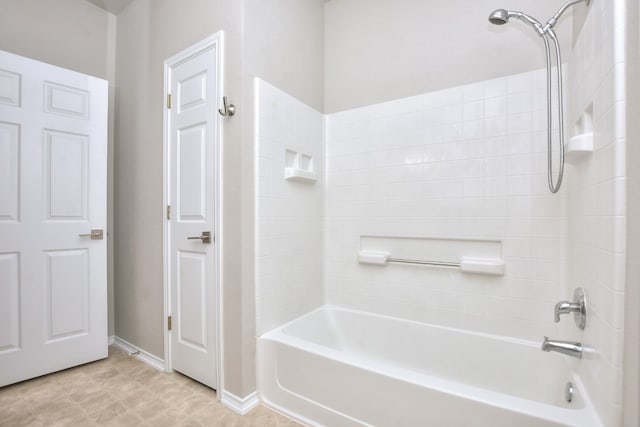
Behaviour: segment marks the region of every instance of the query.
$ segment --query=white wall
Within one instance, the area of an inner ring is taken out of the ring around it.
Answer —
[[[244,27],[245,31],[244,74],[248,76],[258,76],[267,81],[317,110],[322,111],[324,102],[324,4],[323,0],[246,0],[245,4]]]
[[[226,47],[225,92],[233,101],[241,98],[242,4],[238,2],[195,0],[177,2],[169,0],[137,0],[118,15],[116,129],[115,164],[115,207],[116,335],[159,357],[164,357],[164,336],[162,263],[164,207],[162,203],[163,177],[162,173],[163,103],[163,61],[191,45],[220,30],[224,30]],[[243,377],[253,377],[253,357],[246,344],[249,340],[243,331],[240,259],[240,189],[242,184],[240,162],[241,121],[236,119],[223,122],[223,156],[224,244],[219,248],[223,254],[223,300],[225,367],[225,389],[238,396],[245,396]]]
[[[583,113],[591,104],[593,109],[594,152],[570,166],[570,178],[567,182],[569,200],[568,213],[569,274],[564,296],[569,298],[574,287],[581,286],[585,288],[590,308],[586,329],[581,333],[570,324],[563,331],[563,338],[580,340],[587,346],[595,349],[594,353],[588,353],[578,366],[604,424],[608,426],[619,426],[621,421],[625,287],[626,203],[625,191],[627,176],[625,161],[627,142],[625,138],[625,53],[623,48],[625,31],[624,0],[606,1],[595,0],[591,4],[588,16],[576,44],[570,63],[569,85],[571,106],[566,126],[570,134]]]
[[[109,68],[107,50],[109,31],[108,21],[110,14],[85,0],[62,0],[53,2],[49,0],[2,0],[0,19],[0,49],[62,67],[105,79],[108,78]]]
[[[539,1],[535,0],[485,0],[473,1],[463,0],[435,1],[411,0],[388,1],[384,0],[332,0],[325,5],[325,112],[330,113],[441,89],[542,68],[545,62],[543,43],[531,28],[519,21],[500,26],[491,25],[487,19],[492,10],[503,8],[522,11],[544,22],[566,1],[562,0]],[[565,52],[569,52],[571,33],[570,12],[563,16],[556,28]]]
[[[258,336],[299,316],[323,304],[323,148],[323,115],[319,112],[262,80],[256,79],[257,113],[256,146],[256,331]],[[313,169],[317,175],[317,182],[296,182],[285,179],[286,149],[312,157]]]
[[[329,115],[327,119],[325,237],[326,276],[325,287],[327,302],[415,320],[539,341],[544,335],[553,336],[557,330],[551,314],[565,277],[566,202],[564,189],[554,196],[547,188],[546,157],[545,72],[540,70],[461,86]],[[476,239],[500,241],[507,271],[503,277],[463,274],[456,270],[398,265],[374,266],[357,264],[357,250],[368,244],[361,238],[368,235],[392,237],[388,241],[373,244],[397,257],[458,262],[443,253],[442,243],[428,238],[445,239],[455,252],[467,256],[477,256]],[[416,238],[425,238],[418,248],[412,249]]]

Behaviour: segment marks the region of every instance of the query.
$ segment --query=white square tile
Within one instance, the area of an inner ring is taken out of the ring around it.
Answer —
[[[511,114],[507,116],[507,128],[509,134],[528,133],[532,131],[532,114],[530,111],[529,113]]]
[[[490,117],[505,116],[507,113],[507,97],[502,97],[489,98],[484,100],[484,111],[485,117]]]
[[[483,138],[485,134],[484,131],[484,120],[475,120],[473,121],[466,121],[462,123],[463,131],[463,139],[467,140],[472,139],[478,139]]]
[[[485,100],[491,98],[497,97],[501,97],[507,94],[507,78],[498,78],[496,79],[490,80],[483,82],[483,92]]]
[[[462,139],[462,123],[451,123],[447,124],[444,124],[442,128],[442,141],[445,143],[459,141]]]
[[[463,105],[463,120],[466,121],[481,120],[484,116],[484,103],[481,99],[477,101],[465,102]]]
[[[523,73],[521,74],[514,75],[507,77],[507,93],[511,94],[525,92],[530,92],[532,89],[532,73]]]

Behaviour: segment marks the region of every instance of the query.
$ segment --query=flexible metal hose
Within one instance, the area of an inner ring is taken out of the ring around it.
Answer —
[[[560,48],[555,32],[550,28],[542,36],[545,46],[546,53],[547,73],[547,136],[548,142],[547,146],[548,150],[548,182],[549,188],[552,193],[557,193],[561,186],[563,178],[564,166],[564,130],[563,107],[563,95],[562,66]],[[552,69],[550,47],[547,35],[553,40],[556,53],[556,57],[558,100],[558,115],[559,137],[559,168],[557,181],[554,184],[553,173],[552,127],[553,129],[552,110],[552,97],[551,93],[552,77],[551,67]]]

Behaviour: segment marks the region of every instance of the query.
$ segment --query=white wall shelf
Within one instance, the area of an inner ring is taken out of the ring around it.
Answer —
[[[566,147],[566,158],[568,162],[573,162],[578,160],[593,152],[593,132],[587,132],[575,136],[570,139]]]
[[[313,156],[287,148],[285,151],[285,165],[284,176],[286,180],[297,182],[313,183],[317,181],[317,174],[314,169],[314,165]]]
[[[285,167],[285,179],[290,181],[299,182],[303,182],[312,183],[317,181],[317,173],[302,169],[290,167]]]

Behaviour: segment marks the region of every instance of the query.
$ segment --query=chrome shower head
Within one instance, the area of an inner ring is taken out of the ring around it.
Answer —
[[[496,10],[490,14],[489,18],[488,18],[491,23],[497,25],[502,25],[507,23],[509,19],[509,13],[507,10],[503,9],[498,9]]]
[[[541,37],[543,35],[542,26],[539,21],[532,17],[528,15],[518,11],[510,11],[503,9],[498,9],[491,13],[488,19],[492,23],[496,25],[503,25],[507,23],[511,18],[516,18],[532,26]]]

